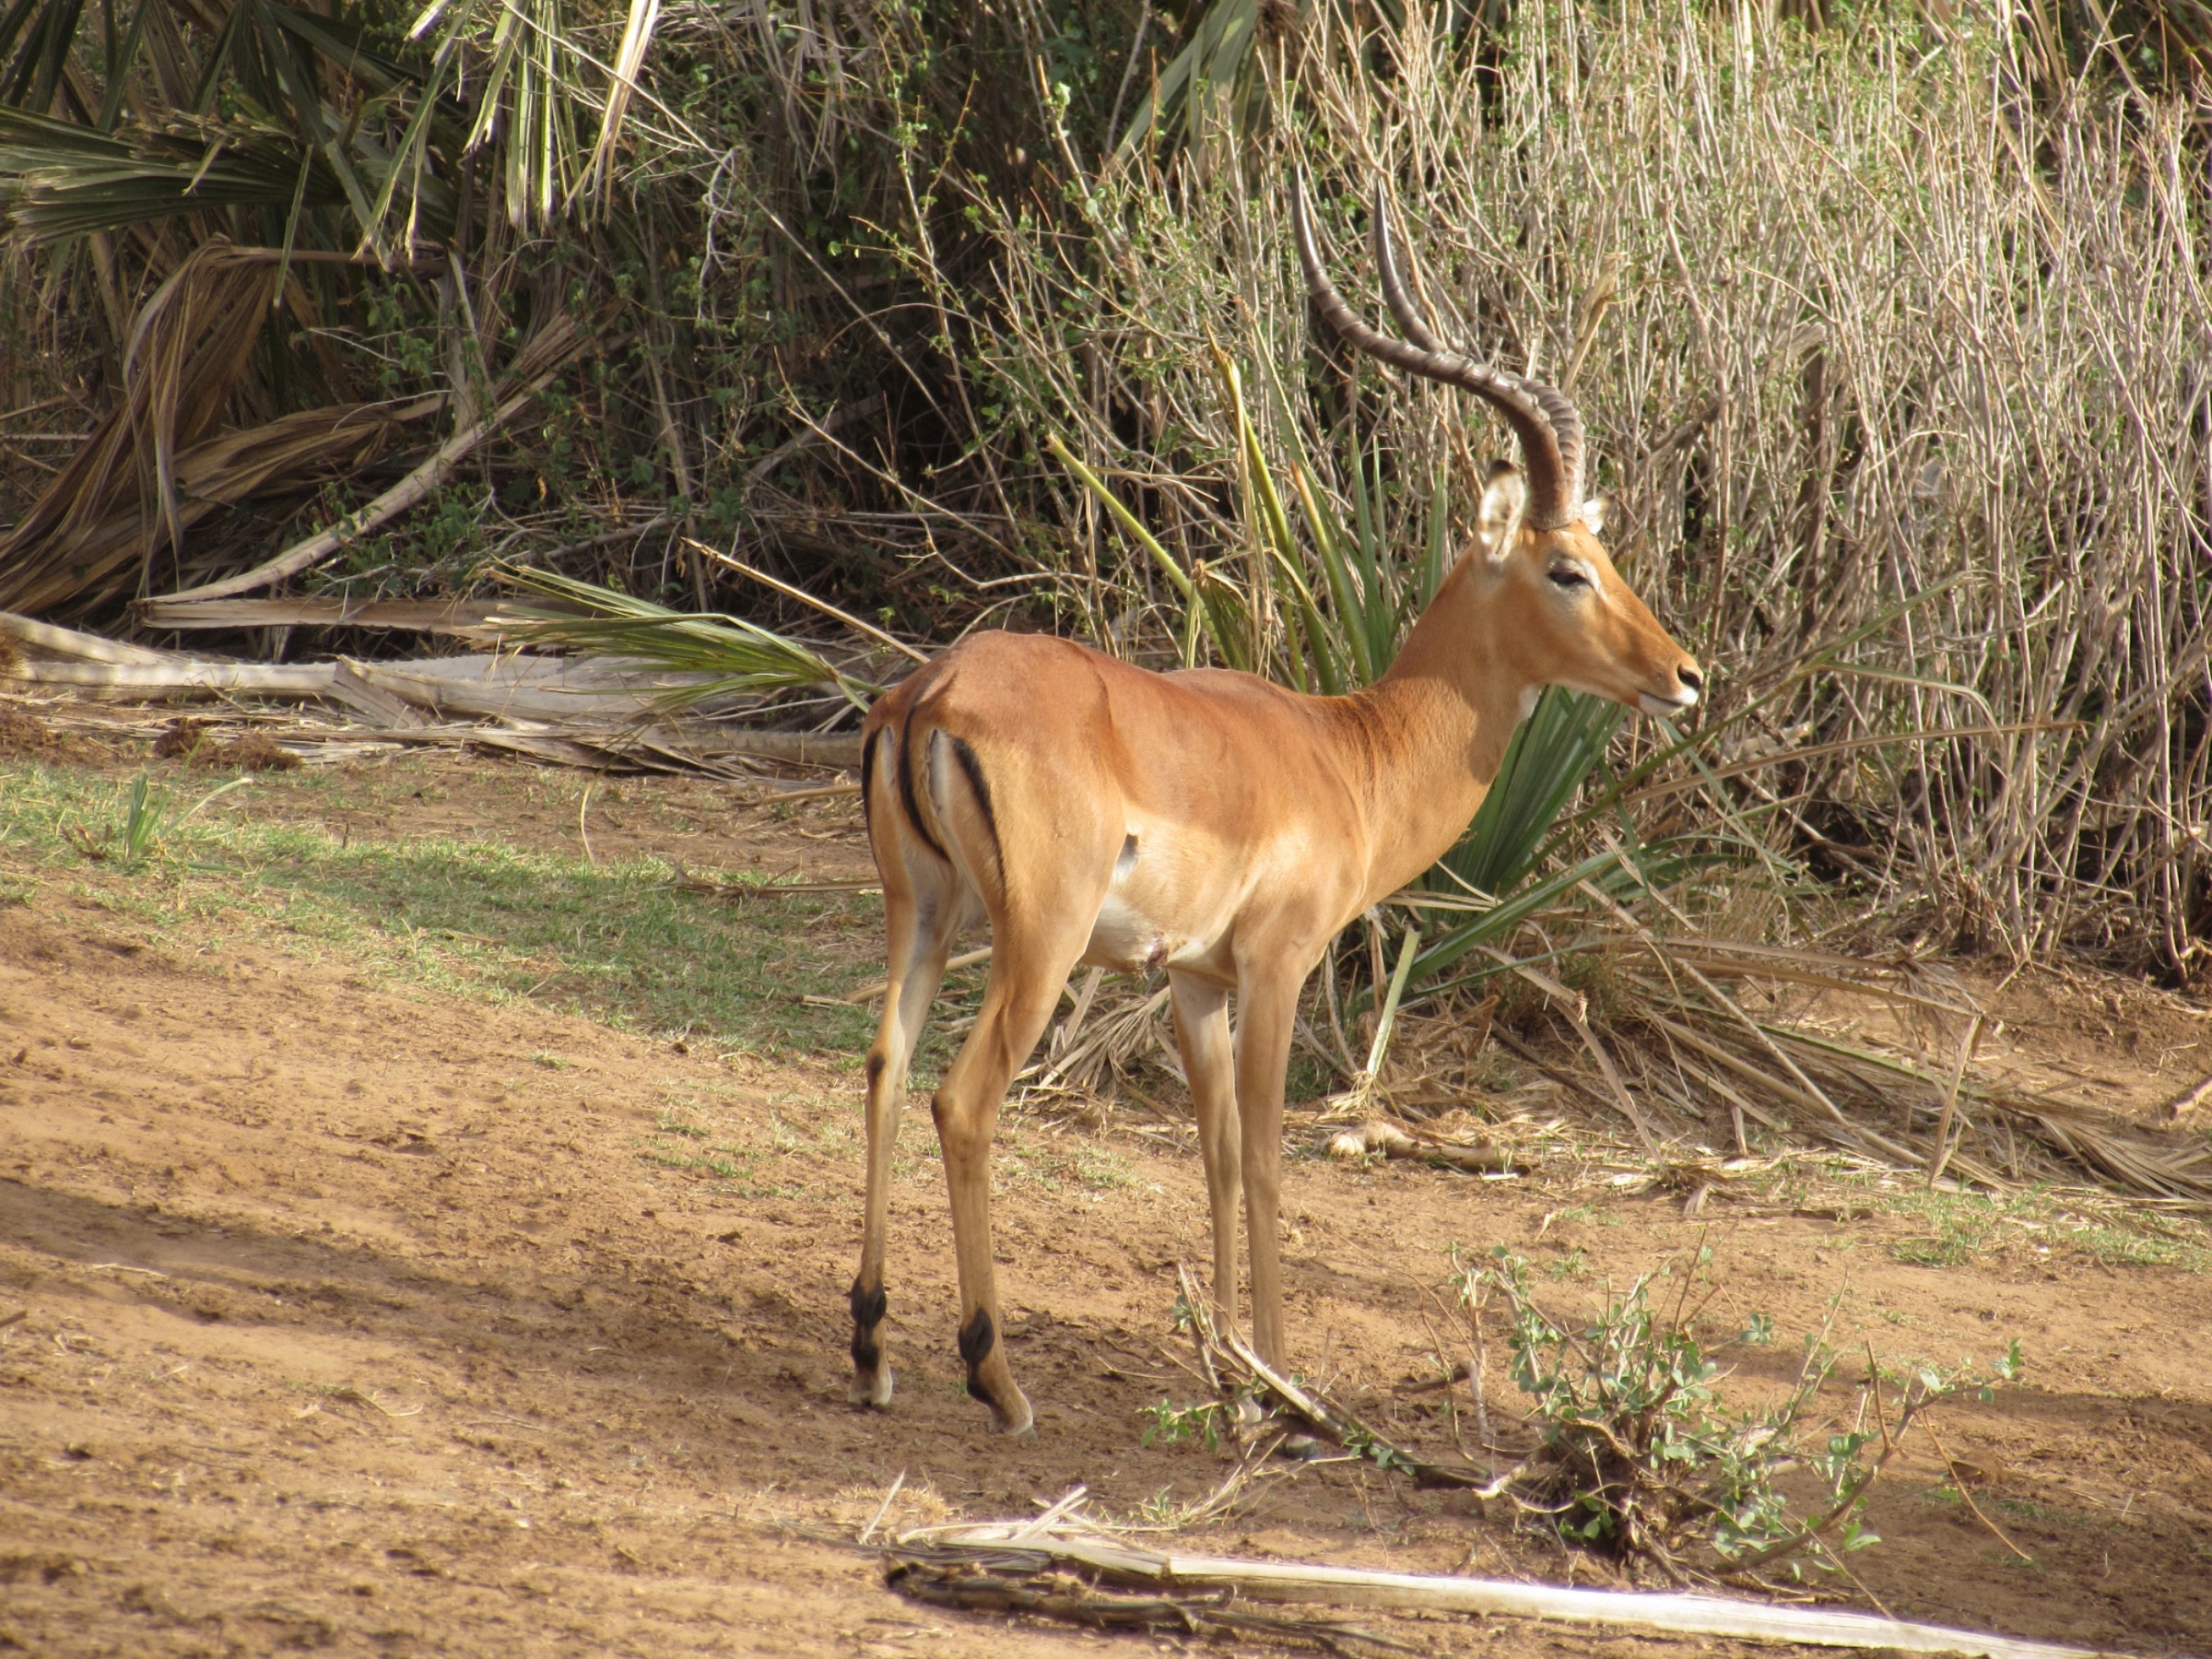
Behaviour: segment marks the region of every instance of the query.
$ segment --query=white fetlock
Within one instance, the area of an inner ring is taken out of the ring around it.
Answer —
[[[995,1432],[1011,1437],[1033,1436],[1035,1432],[1034,1413],[1025,1395],[1016,1391],[1017,1413],[1005,1414],[993,1405],[993,1425]]]
[[[894,1391],[894,1376],[888,1363],[877,1366],[874,1380],[866,1382],[856,1379],[849,1392],[849,1402],[855,1406],[882,1409],[888,1408],[892,1399]]]

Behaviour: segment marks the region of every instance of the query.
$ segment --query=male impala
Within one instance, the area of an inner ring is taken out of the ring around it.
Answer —
[[[1236,1198],[1244,1194],[1255,1347],[1270,1361],[1284,1356],[1277,1218],[1285,1075],[1298,995],[1331,938],[1365,909],[1427,868],[1463,833],[1496,774],[1512,731],[1545,684],[1565,685],[1660,714],[1691,708],[1701,686],[1698,666],[1621,582],[1596,537],[1601,512],[1583,498],[1582,422],[1563,393],[1450,351],[1427,330],[1399,281],[1379,194],[1375,239],[1383,294],[1411,343],[1379,335],[1354,317],[1322,269],[1301,193],[1293,204],[1300,253],[1314,305],[1340,336],[1386,364],[1479,394],[1516,432],[1527,478],[1503,468],[1484,493],[1476,543],[1444,582],[1388,673],[1371,688],[1344,698],[1300,695],[1247,674],[1210,669],[1157,675],[1051,636],[986,633],[961,641],[874,705],[864,726],[864,810],[886,898],[889,982],[883,1018],[866,1062],[868,1144],[864,1243],[851,1298],[855,1403],[888,1406],[893,1379],[884,1355],[884,1258],[892,1154],[912,1051],[959,932],[987,919],[994,949],[981,1014],[932,1100],[950,1192],[967,1386],[1010,1434],[1033,1424],[1002,1347],[989,1217],[990,1145],[1005,1090],[1037,1042],[1076,964],[1169,976],[1179,1048],[1191,1087],[1211,1209],[1215,1298],[1232,1315],[1236,1299]]]

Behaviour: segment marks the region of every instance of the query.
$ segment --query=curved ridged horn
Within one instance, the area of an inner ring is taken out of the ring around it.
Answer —
[[[1548,384],[1493,369],[1445,346],[1419,316],[1400,277],[1389,232],[1384,195],[1379,186],[1375,212],[1378,265],[1385,300],[1408,338],[1395,340],[1365,324],[1352,312],[1325,273],[1313,234],[1301,175],[1292,203],[1295,235],[1309,292],[1317,310],[1347,344],[1406,372],[1471,392],[1488,402],[1513,430],[1521,447],[1528,486],[1526,522],[1538,530],[1558,529],[1579,516],[1581,506],[1583,430],[1579,414],[1569,397]]]
[[[1417,310],[1400,275],[1388,218],[1387,185],[1381,180],[1376,181],[1373,206],[1375,248],[1382,290],[1386,303],[1408,340],[1430,353],[1444,354],[1451,350],[1429,327],[1426,320]]]

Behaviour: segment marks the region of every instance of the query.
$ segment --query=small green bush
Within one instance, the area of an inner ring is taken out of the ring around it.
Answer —
[[[1500,1488],[1567,1541],[1621,1559],[1653,1563],[1671,1578],[1744,1575],[1773,1564],[1799,1578],[1805,1562],[1832,1569],[1839,1557],[1879,1541],[1863,1519],[1867,1490],[1915,1414],[1973,1377],[1969,1362],[1948,1374],[1926,1366],[1898,1381],[1870,1369],[1850,1427],[1823,1430],[1813,1421],[1818,1395],[1839,1364],[1822,1332],[1807,1335],[1798,1376],[1781,1399],[1750,1410],[1728,1405],[1718,1393],[1726,1373],[1700,1343],[1685,1309],[1712,1253],[1701,1249],[1688,1268],[1669,1312],[1653,1305],[1671,1270],[1642,1276],[1580,1327],[1536,1305],[1526,1259],[1500,1249],[1488,1267],[1463,1268],[1455,1277],[1466,1305],[1479,1307],[1494,1286],[1508,1314],[1513,1380],[1531,1397],[1542,1441]],[[1810,1512],[1797,1512],[1780,1480],[1792,1470],[1809,1476],[1818,1497]],[[2016,1342],[1983,1383],[2017,1379],[2022,1364]],[[1900,1391],[1884,1406],[1883,1384],[1894,1380]],[[1771,1334],[1771,1321],[1758,1315],[1752,1328]]]

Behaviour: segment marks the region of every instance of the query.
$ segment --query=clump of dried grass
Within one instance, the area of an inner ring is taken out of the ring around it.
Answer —
[[[1594,971],[1539,975],[1546,986],[1501,1011],[1495,992],[1471,1008],[1453,997],[1409,1016],[1378,1092],[1393,1111],[1418,1125],[1486,1100],[1495,1061],[1485,1058],[1484,1037],[1559,1088],[1582,1111],[1616,1134],[1631,1134],[1658,1166],[1706,1171],[1684,1188],[1688,1196],[1712,1176],[1709,1165],[1780,1143],[1824,1144],[1877,1165],[2004,1193],[2039,1182],[2095,1182],[2137,1197],[2212,1206],[2212,1147],[2180,1135],[2147,1133],[2101,1106],[2010,1081],[1975,1059],[1986,1017],[1953,974],[1909,957],[1878,961],[1804,948],[1610,929],[1587,922],[1580,938],[1568,932],[1573,918],[1555,915],[1551,954],[1580,956]],[[1600,997],[1560,982],[1602,982]],[[1502,978],[1518,959],[1500,953]]]
[[[297,770],[302,763],[298,756],[279,747],[263,732],[248,730],[229,740],[211,735],[209,723],[185,715],[172,719],[153,742],[151,752],[156,759],[181,759],[194,766],[251,771]]]
[[[1562,908],[1547,915],[1542,951],[1492,951],[1494,974],[1407,1009],[1371,1083],[1323,1102],[1322,1124],[1359,1120],[1324,1137],[1321,1148],[1338,1158],[1401,1157],[1465,1172],[1533,1168],[1544,1135],[1519,1110],[1534,1087],[1602,1133],[1629,1141],[1691,1201],[1724,1180],[1721,1163],[1783,1145],[1826,1145],[1876,1166],[2003,1194],[2038,1183],[2095,1183],[2129,1195],[2188,1206],[2212,1206],[2212,1146],[2183,1130],[2149,1133],[2101,1106],[2011,1080],[1976,1060],[1986,1016],[1952,972],[1905,955],[1884,961],[1790,946],[1662,935]],[[1181,1081],[1164,986],[1100,987],[1095,975],[1023,1079],[1036,1103],[1125,1092],[1154,1111],[1147,1072]],[[1326,1061],[1332,1046],[1315,1029],[1325,997],[1312,990],[1303,1028],[1305,1052]]]

